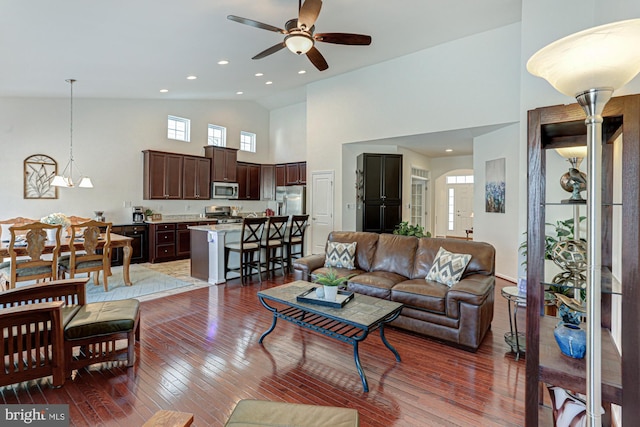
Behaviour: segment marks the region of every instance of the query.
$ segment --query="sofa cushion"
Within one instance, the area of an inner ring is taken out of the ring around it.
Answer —
[[[383,271],[392,272],[407,277],[412,273],[418,241],[417,237],[388,234],[380,234],[376,251],[370,271]]]
[[[452,253],[440,247],[430,270],[426,277],[427,282],[430,280],[442,283],[446,285],[451,286],[459,281],[464,271],[472,256],[469,254],[464,254]]]
[[[366,272],[351,278],[348,282],[347,289],[357,293],[384,299],[389,299],[391,294],[391,289],[398,283],[405,281],[406,277],[395,273],[383,271],[376,271],[374,272]]]
[[[423,279],[414,279],[401,282],[395,285],[391,291],[391,300],[402,303],[406,306],[426,310],[437,313],[446,314],[446,295],[450,288],[446,285],[433,281],[426,281]]]
[[[324,267],[328,267],[345,268],[351,270],[355,269],[355,257],[357,242],[346,243],[336,242],[328,242],[327,245]]]
[[[462,278],[478,273],[489,276],[495,274],[495,250],[493,246],[485,242],[469,241],[458,239],[432,238],[420,238],[418,245],[413,272],[409,277],[413,279],[421,278],[425,278],[432,266],[437,253],[441,246],[449,252],[470,254],[472,257],[463,274]]]
[[[94,336],[109,335],[117,332],[124,332],[133,330],[139,314],[139,301],[135,299],[120,300],[92,303],[82,306],[73,318],[67,325],[64,332],[65,340],[71,340],[84,338]]]
[[[337,242],[348,243],[355,242],[357,243],[355,268],[367,271],[371,271],[371,265],[376,249],[379,235],[375,233],[365,232],[332,231],[329,235],[328,242]]]

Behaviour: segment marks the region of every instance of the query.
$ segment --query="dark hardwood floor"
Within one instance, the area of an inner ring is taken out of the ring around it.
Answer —
[[[52,389],[46,380],[34,381],[0,389],[2,403],[54,404],[64,403],[70,404],[71,426],[140,426],[158,410],[167,409],[195,413],[195,426],[222,426],[238,400],[248,398],[322,405],[352,407],[359,411],[362,426],[519,426],[524,424],[525,358],[516,361],[502,337],[509,327],[505,300],[500,295],[500,288],[512,283],[497,279],[495,314],[491,330],[477,353],[470,353],[399,329],[387,328],[386,335],[389,341],[400,353],[403,362],[396,362],[394,356],[381,342],[378,334],[371,335],[360,347],[361,362],[368,379],[370,392],[365,393],[355,367],[351,346],[281,321],[260,346],[257,339],[272,323],[271,313],[262,307],[256,296],[258,289],[279,285],[292,279],[280,277],[260,284],[256,281],[244,288],[236,281],[141,303],[141,337],[135,367],[128,369],[118,363],[99,365],[80,371],[60,389]]]

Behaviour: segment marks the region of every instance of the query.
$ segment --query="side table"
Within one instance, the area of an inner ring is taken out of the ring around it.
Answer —
[[[518,287],[516,286],[509,286],[502,288],[501,295],[507,300],[510,331],[505,333],[504,336],[505,342],[511,347],[511,351],[516,355],[515,360],[518,361],[521,354],[525,354],[526,346],[526,338],[524,332],[518,332],[517,321],[517,317],[518,307],[522,306],[526,306],[526,294],[519,292]],[[551,305],[555,304],[555,298],[552,293],[545,292],[544,297],[544,305]]]

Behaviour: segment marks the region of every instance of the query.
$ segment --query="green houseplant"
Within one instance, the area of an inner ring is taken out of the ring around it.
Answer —
[[[431,237],[431,232],[424,232],[424,227],[419,225],[411,225],[406,221],[399,223],[393,231],[393,234],[398,235],[402,235],[420,237]]]
[[[335,269],[329,268],[327,272],[323,274],[319,274],[315,277],[314,282],[323,285],[323,298],[329,301],[335,301],[339,287],[345,284],[351,277],[356,276],[353,274],[342,276],[338,275]]]

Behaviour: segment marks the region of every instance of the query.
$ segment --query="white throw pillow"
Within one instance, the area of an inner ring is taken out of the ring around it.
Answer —
[[[355,269],[355,264],[356,242],[348,243],[332,242],[328,242],[325,260],[325,267],[330,267],[350,269]]]
[[[448,252],[444,248],[440,247],[437,253],[432,266],[425,280],[435,281],[449,286],[450,287],[459,281],[467,265],[472,257],[470,254],[459,254]]]

